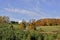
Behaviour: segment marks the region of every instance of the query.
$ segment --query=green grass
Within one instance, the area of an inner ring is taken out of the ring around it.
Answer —
[[[13,25],[15,29],[19,29],[20,27],[20,25],[18,24],[13,24]]]
[[[58,39],[60,39],[60,26],[41,26],[36,28],[38,29],[36,30],[40,30],[41,29],[45,31],[46,32],[51,32],[56,31],[58,33],[56,34]],[[53,33],[52,35],[54,35]]]
[[[15,30],[11,29],[10,26],[12,25],[8,24],[0,24],[0,38],[2,36],[3,39],[1,40],[5,40],[8,39],[6,40],[14,38],[11,36],[16,36],[16,40],[20,39],[18,40],[22,39],[20,40],[26,40],[24,39],[29,40],[30,40],[31,36],[37,38],[35,39],[40,40],[41,39],[41,35],[45,36],[44,37],[44,40],[51,40],[56,39],[54,38],[60,39],[60,26],[43,26],[37,27],[37,29],[38,31],[35,30],[25,31],[19,29],[20,27],[20,25],[18,24],[12,24]],[[56,34],[41,34],[40,31],[42,32],[42,31],[46,32],[57,31],[59,32]],[[13,32],[14,32],[14,33],[13,34]]]
[[[60,31],[60,26],[39,26],[41,27],[37,27],[37,30],[41,29],[40,28],[44,30],[45,31]]]

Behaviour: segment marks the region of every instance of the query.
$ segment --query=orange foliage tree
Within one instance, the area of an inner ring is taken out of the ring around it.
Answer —
[[[23,20],[22,21],[20,24],[20,28],[21,30],[25,30],[26,28],[26,22],[27,21]]]

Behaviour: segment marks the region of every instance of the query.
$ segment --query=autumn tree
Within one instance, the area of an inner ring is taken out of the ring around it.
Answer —
[[[20,24],[20,29],[25,30],[26,28],[26,22],[27,21],[23,20],[22,21]]]
[[[31,30],[32,29],[36,30],[36,28],[35,19],[32,19],[29,24],[29,29]]]
[[[9,23],[9,17],[7,16],[3,16],[3,19],[5,23]]]
[[[46,19],[41,19],[36,21],[36,25],[39,26],[53,26],[60,25],[60,19],[50,18],[44,18]]]
[[[0,23],[9,23],[9,17],[7,16],[0,16]]]

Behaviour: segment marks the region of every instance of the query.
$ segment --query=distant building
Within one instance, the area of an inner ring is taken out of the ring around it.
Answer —
[[[19,20],[21,21],[18,21],[18,25],[19,24],[23,21]]]

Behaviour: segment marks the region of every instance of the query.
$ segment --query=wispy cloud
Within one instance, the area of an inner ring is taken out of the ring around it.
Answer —
[[[5,11],[9,12],[18,13],[30,16],[32,18],[36,18],[34,17],[40,18],[44,18],[48,16],[50,16],[50,14],[44,12],[44,9],[40,8],[40,2],[39,0],[35,0],[36,4],[34,7],[34,4],[32,9],[30,8],[29,10],[23,9],[11,8],[12,7],[8,8],[4,8]],[[27,1],[23,0],[21,1],[28,2],[30,3],[27,3],[31,5],[30,1],[31,2],[34,0],[25,0]],[[48,1],[46,0],[42,0],[40,1],[46,2]],[[30,11],[30,9],[31,9],[31,10]]]
[[[56,0],[40,0],[44,3],[45,3],[50,6],[57,5],[57,4]]]
[[[36,4],[34,7],[34,4],[32,9],[30,8],[29,10],[23,9],[11,8],[4,8],[5,11],[17,13],[24,14],[30,16],[32,18],[37,18],[35,17],[40,18],[45,18],[47,14],[48,15],[50,15],[42,11],[43,9],[40,8],[40,4],[39,0],[35,0]],[[28,0],[30,2],[32,2],[32,0]],[[25,0],[23,0],[23,1],[24,1]],[[31,10],[30,11],[30,9],[31,9]],[[26,1],[27,1],[27,0],[26,0]]]
[[[46,18],[48,15],[48,17],[52,15],[46,11],[49,11],[47,10],[46,10],[40,7],[41,5],[40,1],[38,0],[36,1],[36,5],[34,6],[33,7],[33,11],[38,12],[36,13],[40,14],[41,18]],[[44,0],[45,1],[47,0]],[[41,1],[42,1],[42,0],[41,0]]]
[[[22,0],[24,2],[29,2],[28,5],[29,3],[32,7],[32,10],[31,8],[27,10],[25,9],[19,9],[10,7],[8,8],[4,8],[5,11],[9,12],[18,13],[30,16],[32,18],[36,18],[34,17],[40,18],[38,17],[43,18],[44,18],[48,16],[50,16],[50,14],[46,12],[45,11],[44,13],[45,9],[40,8],[41,4],[40,6],[40,0]],[[51,4],[54,3],[54,0],[41,0],[43,2],[49,5],[53,5]],[[34,1],[36,4],[32,6],[33,3],[32,2]],[[9,5],[10,5],[10,4],[9,3]],[[30,9],[31,9],[31,10],[30,11]],[[48,10],[46,10],[46,11],[47,11]]]
[[[7,1],[9,0],[3,1],[1,0],[0,5],[0,9],[1,7],[0,12],[2,12],[3,12],[4,15],[9,14],[9,18],[11,16],[14,17],[11,19],[15,19],[16,17],[16,21],[17,20],[21,19],[21,18],[17,18],[21,16],[22,18],[23,19],[26,18],[26,19],[35,18],[33,19],[37,18],[35,19],[39,18],[37,19],[41,18],[52,17],[56,17],[54,16],[59,17],[60,16],[59,12],[60,13],[59,9],[60,11],[59,7],[60,9],[60,2],[57,0],[17,0],[11,1],[13,0]],[[16,16],[17,13],[18,16]],[[20,8],[21,8],[21,9],[20,10]],[[3,14],[1,13],[0,14]],[[5,13],[7,14],[4,14]],[[14,13],[15,13],[15,14],[14,15]],[[20,14],[20,15],[19,16],[19,14]],[[25,15],[25,16],[24,17],[24,15]],[[10,14],[11,14],[11,15],[10,15]]]
[[[32,18],[37,17],[41,17],[41,15],[37,12],[29,10],[22,9],[10,8],[4,8],[5,11],[10,12],[18,13],[27,15],[31,17]]]
[[[20,19],[12,18],[10,18],[10,21],[20,21]]]

